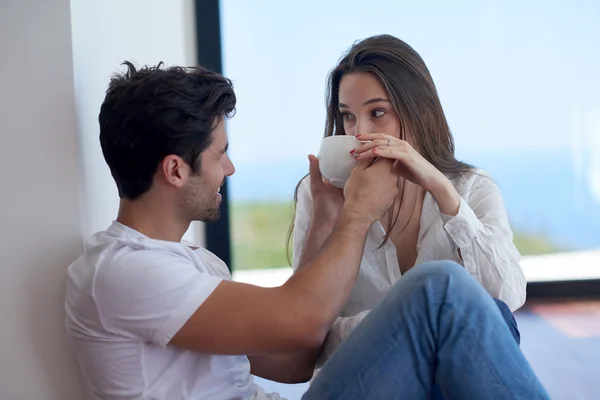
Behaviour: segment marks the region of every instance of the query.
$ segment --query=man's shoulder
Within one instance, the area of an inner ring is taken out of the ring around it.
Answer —
[[[203,265],[202,268],[206,270],[206,272],[212,275],[229,280],[231,280],[231,274],[228,267],[226,263],[216,255],[207,249],[203,247],[196,247],[193,251]]]
[[[113,231],[107,230],[96,233],[87,241],[82,255],[68,267],[68,281],[77,281],[81,284],[88,280],[119,280],[125,275],[142,274],[144,270],[151,270],[152,266],[166,266],[176,264],[186,264],[192,267],[194,263],[186,253],[184,246],[177,246],[177,244],[158,241],[142,236],[136,236],[117,234]]]

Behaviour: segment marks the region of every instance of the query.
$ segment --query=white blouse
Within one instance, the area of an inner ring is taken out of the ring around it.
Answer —
[[[509,224],[502,196],[497,186],[484,171],[478,170],[457,175],[450,180],[460,195],[461,201],[458,214],[452,217],[440,213],[436,200],[427,192],[422,207],[417,247],[416,265],[429,261],[442,260],[452,260],[462,265],[494,297],[504,301],[513,312],[524,304],[526,296],[526,279],[519,263],[521,257],[513,242],[513,234]],[[371,226],[367,236],[359,273],[346,305],[334,323],[325,342],[320,362],[325,362],[337,347],[401,277],[396,248],[391,241],[379,248],[385,236],[385,229],[381,223],[377,222]],[[293,235],[293,269],[297,269],[311,219],[312,203],[309,178],[307,177],[300,183],[295,218],[295,227]]]

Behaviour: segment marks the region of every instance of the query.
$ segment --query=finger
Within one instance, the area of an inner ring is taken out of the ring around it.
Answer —
[[[378,155],[373,152],[372,149],[371,150],[360,154],[356,154],[355,157],[357,164],[360,163],[361,163],[365,160],[372,160],[378,157]]]
[[[386,146],[383,147],[377,147],[371,150],[370,154],[371,152],[375,156],[394,160],[398,160],[404,163],[411,161],[411,154],[408,152],[396,147]],[[362,154],[368,154],[368,152]]]
[[[318,187],[323,185],[323,179],[319,167],[319,162],[318,158],[311,154],[308,156],[309,162],[309,173],[311,185],[314,188]]]
[[[387,141],[388,139],[391,140],[399,140],[396,137],[382,133],[361,133],[356,135],[356,138],[361,141],[370,141],[379,139]]]
[[[414,150],[411,144],[405,140],[403,140],[393,136],[381,133],[369,133],[365,134],[360,134],[356,135],[356,138],[363,142],[363,145],[354,151],[354,153],[360,153],[359,149],[360,149],[364,146],[375,142],[379,144],[379,146],[391,146],[398,147],[407,151]]]
[[[372,149],[376,147],[382,146],[386,146],[388,145],[388,141],[383,139],[377,139],[365,143],[350,152],[352,154],[356,156],[357,155],[363,153]]]
[[[394,146],[389,146],[381,146],[375,147],[369,150],[359,154],[355,154],[355,158],[358,162],[363,159],[371,159],[379,157],[384,158],[396,160],[405,160],[408,154],[405,150]]]

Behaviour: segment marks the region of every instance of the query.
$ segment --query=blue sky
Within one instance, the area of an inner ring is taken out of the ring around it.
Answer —
[[[387,1],[329,1],[223,0],[221,3],[224,73],[234,81],[238,98],[237,116],[229,122],[232,160],[240,165],[257,160],[284,160],[304,158],[308,153],[317,151],[324,124],[324,92],[326,75],[342,54],[355,40],[379,33],[389,33],[406,41],[421,54],[433,75],[457,144],[458,152],[467,155],[475,151],[524,149],[569,148],[587,160],[600,157],[600,143],[591,141],[592,135],[600,135],[600,45],[600,2],[588,1],[559,2],[555,1]]]

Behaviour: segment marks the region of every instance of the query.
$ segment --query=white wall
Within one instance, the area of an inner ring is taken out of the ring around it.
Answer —
[[[79,255],[82,249],[78,195],[78,164],[73,87],[69,0],[1,0],[0,6],[0,166],[2,173],[0,204],[1,237],[0,246],[0,400],[81,400],[81,394],[78,373],[68,353],[64,336],[64,274],[69,263]]]
[[[115,218],[118,202],[116,189],[103,160],[99,144],[97,115],[111,74],[125,58],[140,64],[192,64],[195,59],[192,0],[151,1],[137,0],[120,1],[52,0],[0,0],[0,165],[3,177],[0,188],[0,400],[78,400],[83,399],[79,374],[67,347],[64,332],[64,278],[67,267],[82,251],[84,238],[105,227]],[[203,244],[202,227],[198,225],[187,233],[186,239]]]
[[[77,113],[77,125],[80,141],[80,156],[83,169],[84,209],[83,229],[85,237],[106,228],[115,217],[118,207],[117,190],[102,155],[98,139],[98,114],[110,77],[125,59],[139,66],[146,64],[154,65],[161,61],[168,65],[191,65],[195,63],[195,29],[192,0],[108,0],[91,2],[87,0],[71,0],[71,11],[73,42],[73,59]],[[202,244],[204,230],[200,223],[190,228],[185,238],[197,244]]]

